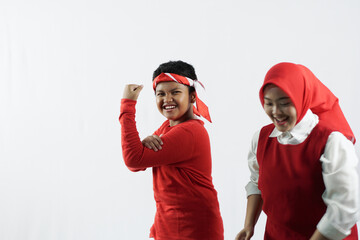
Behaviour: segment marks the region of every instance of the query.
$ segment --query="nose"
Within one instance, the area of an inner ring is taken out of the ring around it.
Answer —
[[[172,102],[173,100],[172,96],[170,95],[172,94],[166,94],[164,101],[166,103]]]
[[[281,111],[279,107],[275,105],[272,107],[272,114],[276,116],[276,115],[281,114]]]

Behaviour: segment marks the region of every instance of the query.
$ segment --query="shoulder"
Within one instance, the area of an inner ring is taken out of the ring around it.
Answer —
[[[192,119],[174,126],[172,131],[180,133],[185,136],[185,135],[190,137],[194,139],[200,140],[204,140],[209,138],[208,132],[207,131],[204,126],[204,122],[200,120],[196,119]]]
[[[323,132],[328,132],[329,134],[335,131],[335,130],[326,125],[326,123],[324,121],[320,120],[316,126],[317,127],[313,129],[317,129],[315,130]]]
[[[272,122],[271,124],[265,125],[265,126],[261,128],[262,129],[258,131],[260,136],[260,133],[262,137],[267,137],[271,134],[275,127],[275,126]]]
[[[176,128],[180,128],[195,131],[201,131],[206,130],[204,126],[204,122],[201,120],[197,119],[193,119],[184,122],[177,125],[176,124]]]
[[[257,142],[258,142],[261,130],[262,129],[258,129],[253,135],[252,140],[253,145],[255,142],[257,146]]]
[[[344,138],[352,143],[353,146],[355,143],[355,137],[352,135],[343,135],[345,134],[341,132],[334,128],[328,126],[328,124],[326,124],[326,122],[320,120],[318,126],[319,124],[318,128],[320,129],[317,130],[323,133],[321,134],[325,134],[330,137],[331,134],[332,136],[332,138],[340,139],[344,140]]]
[[[260,129],[256,131],[253,135],[251,142],[250,151],[254,153],[256,153],[257,149],[257,147],[259,139],[261,129]]]
[[[332,129],[326,125],[321,119],[311,132],[311,134],[310,135],[315,137],[327,140],[332,134],[333,133],[337,133],[334,135],[339,135],[337,134],[343,135],[339,132],[337,132],[333,129]]]
[[[267,125],[266,125],[261,128],[261,131],[267,129],[271,129],[271,130],[276,126],[272,123],[271,123]]]
[[[357,159],[354,146],[353,143],[340,132],[336,131],[334,131],[330,133],[326,139],[322,161],[324,163],[329,162],[332,164],[345,164],[350,155],[350,159]],[[357,163],[357,160],[352,161]]]
[[[164,128],[169,127],[169,124],[170,126],[169,120],[167,120],[162,123],[162,124],[159,128],[159,129],[163,129]]]
[[[349,148],[353,148],[353,143],[340,132],[336,131],[332,131],[328,136],[327,143],[326,142],[327,147],[336,146],[334,145],[341,146],[345,146]]]
[[[339,171],[339,169],[349,169],[349,167],[353,169],[357,169],[358,159],[356,155],[355,148],[352,142],[348,139],[341,133],[337,131],[335,131],[330,134],[328,138],[325,146],[324,153],[320,160],[323,165],[323,172],[332,173]]]
[[[159,135],[164,133],[168,130],[166,130],[169,126],[169,121],[167,120],[165,121],[164,121],[160,127],[152,134],[157,135]]]

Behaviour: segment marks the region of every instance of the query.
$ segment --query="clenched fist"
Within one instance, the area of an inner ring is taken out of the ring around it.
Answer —
[[[123,98],[128,99],[135,100],[135,101],[137,100],[140,93],[143,88],[143,85],[131,84],[127,84],[124,89]]]

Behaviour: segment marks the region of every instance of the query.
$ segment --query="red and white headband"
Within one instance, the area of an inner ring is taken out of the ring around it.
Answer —
[[[207,105],[200,99],[204,99],[205,95],[205,89],[203,85],[200,81],[191,79],[177,74],[171,73],[162,73],[156,77],[153,81],[153,88],[155,91],[157,84],[158,84],[162,82],[167,82],[172,81],[192,87],[194,87],[196,92],[196,99],[195,103],[196,107],[194,106],[193,110],[195,115],[201,116],[208,120],[210,122],[212,121],[211,120],[209,112]]]

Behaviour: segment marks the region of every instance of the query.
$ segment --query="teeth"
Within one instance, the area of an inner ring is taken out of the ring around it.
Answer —
[[[275,118],[276,121],[281,122],[288,120],[286,119],[288,118],[280,119]]]
[[[163,108],[168,109],[174,109],[176,107],[174,106],[166,106]]]

